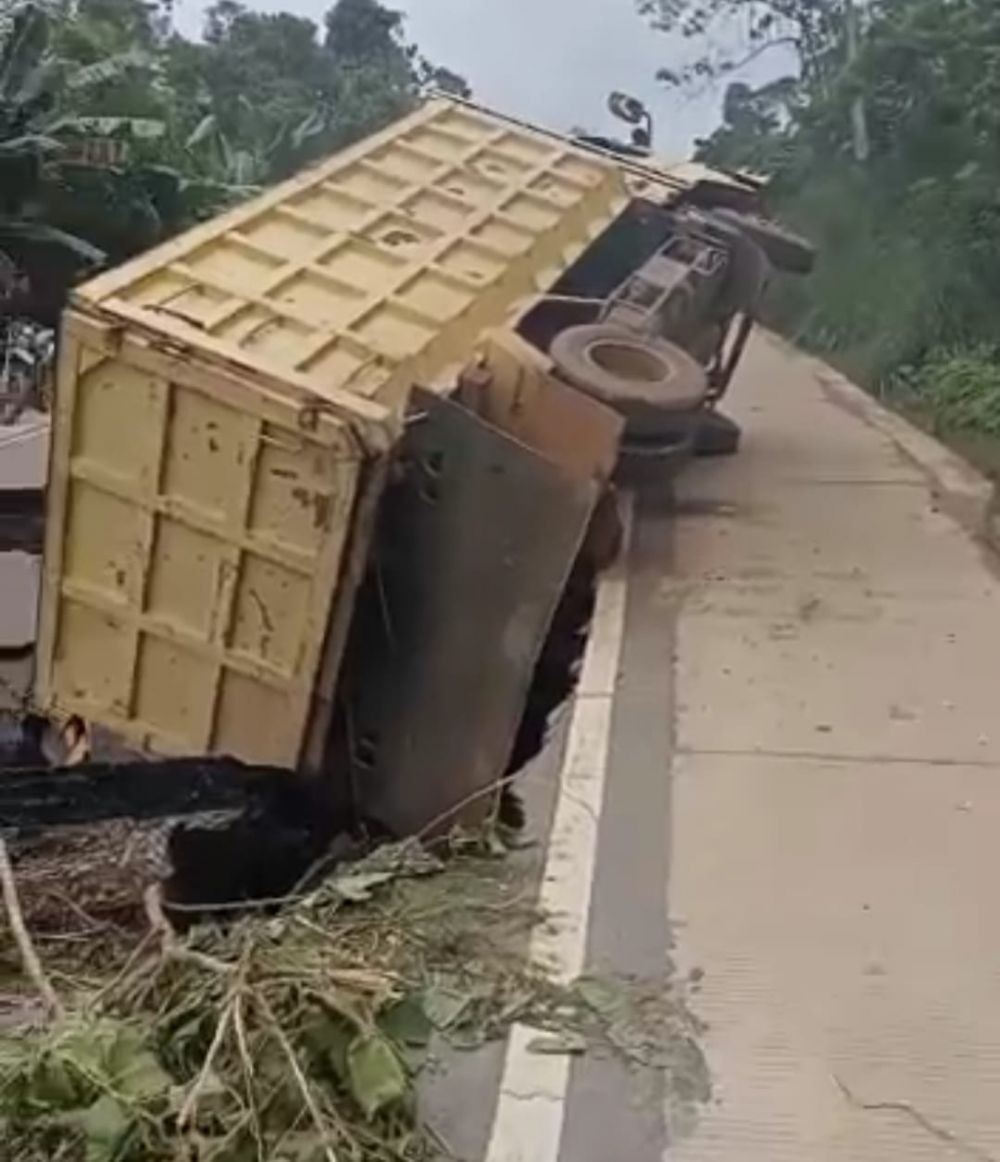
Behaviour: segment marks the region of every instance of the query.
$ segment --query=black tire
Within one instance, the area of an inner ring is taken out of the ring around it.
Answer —
[[[673,343],[636,334],[614,324],[598,323],[567,328],[556,336],[550,347],[550,356],[561,375],[574,386],[618,411],[625,418],[627,437],[657,436],[664,430],[665,422],[698,410],[707,395],[708,385],[706,372],[688,353]]]
[[[703,416],[694,436],[694,454],[698,456],[709,456],[732,455],[736,453],[739,447],[741,436],[741,429],[735,422],[717,411],[708,411]]]
[[[746,214],[721,207],[712,211],[713,215],[727,223],[737,226],[749,238],[761,248],[775,269],[791,273],[803,275],[810,273],[815,266],[816,250],[807,240],[772,221],[755,215]]]
[[[621,486],[637,489],[655,488],[665,484],[674,478],[691,459],[694,449],[694,434],[690,432],[676,432],[665,438],[623,441],[615,474],[615,479]]]

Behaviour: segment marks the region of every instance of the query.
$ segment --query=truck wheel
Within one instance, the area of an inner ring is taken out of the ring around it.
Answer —
[[[676,431],[665,437],[623,441],[614,479],[625,487],[641,489],[654,488],[667,482],[676,475],[690,459],[694,450],[695,435],[691,429],[687,431]]]
[[[719,412],[713,410],[705,413],[698,426],[694,438],[694,454],[700,456],[734,455],[738,449],[741,436],[741,429],[735,422]]]
[[[665,418],[695,411],[704,401],[708,388],[706,372],[688,353],[673,343],[636,334],[614,324],[600,323],[571,327],[559,333],[550,345],[550,357],[562,376],[571,384],[618,411],[626,419],[626,434],[630,436],[655,435],[662,432]]]
[[[741,229],[745,235],[758,245],[776,269],[791,273],[805,275],[813,270],[816,258],[816,250],[807,240],[772,221],[755,215],[742,213],[724,208],[712,210],[713,215]]]

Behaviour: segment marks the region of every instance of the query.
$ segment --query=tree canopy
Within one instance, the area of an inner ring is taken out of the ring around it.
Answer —
[[[983,366],[982,383],[994,385],[993,408],[1000,431],[1000,374],[996,373],[1000,308],[1000,7],[995,0],[872,0],[854,10],[848,0],[640,0],[659,24],[688,33],[694,63],[672,80],[708,75],[726,82],[721,128],[699,145],[699,156],[711,164],[769,172],[775,209],[819,243],[821,264],[811,281],[778,287],[772,306],[773,318],[796,337],[842,361],[853,374],[884,387],[925,381],[923,367],[939,369],[953,357],[963,392],[969,392],[970,351]],[[740,61],[786,36],[800,66],[788,76],[757,88],[740,79]],[[704,34],[729,20],[731,52],[722,57],[705,50]],[[858,106],[864,114],[867,151],[859,161],[854,144]],[[852,52],[850,16],[859,24]]]
[[[19,5],[0,0],[0,313],[26,312],[50,321],[58,311],[67,283],[98,262],[126,257],[227,204],[376,129],[407,110],[430,85],[469,94],[463,78],[428,61],[407,38],[402,16],[375,0],[337,0],[320,26],[287,12],[259,13],[236,0],[218,0],[206,13],[203,39],[191,41],[173,30],[169,0],[57,0]]]

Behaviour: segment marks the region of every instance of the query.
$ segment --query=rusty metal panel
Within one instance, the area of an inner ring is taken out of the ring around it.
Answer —
[[[125,741],[163,753],[227,753],[248,761],[292,765],[300,753],[318,661],[338,580],[361,464],[361,452],[347,425],[328,415],[311,416],[305,429],[301,405],[264,391],[259,384],[189,360],[171,359],[130,338],[102,347],[95,329],[71,313],[64,325],[48,504],[37,696],[42,706],[57,713],[77,713],[112,730]]]
[[[76,292],[75,302],[197,352],[207,359],[228,361],[310,391],[349,414],[352,400],[376,400],[393,407],[401,403],[413,382],[431,383],[456,360],[462,360],[481,329],[504,322],[517,299],[546,287],[549,273],[563,269],[624,207],[628,196],[619,166],[558,137],[452,100],[433,100],[407,118],[261,196],[92,281]]]
[[[538,451],[573,478],[610,480],[615,467],[624,421],[620,414],[551,375],[551,360],[513,331],[499,330],[486,334],[477,348],[475,360],[459,379],[459,401],[489,423]]]
[[[349,774],[355,798],[364,812],[400,835],[417,832],[472,796],[461,818],[467,822],[484,816],[492,806],[492,795],[484,794],[503,773],[524,705],[535,661],[585,530],[598,490],[596,479],[575,478],[454,402],[420,392],[415,402],[419,417],[408,427],[401,460],[402,478],[385,494],[376,537],[376,556],[358,610],[340,685],[340,709],[331,752]]]

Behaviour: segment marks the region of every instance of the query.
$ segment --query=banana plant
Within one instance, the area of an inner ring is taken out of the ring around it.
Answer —
[[[249,99],[240,94],[234,115],[237,144],[226,131],[216,113],[210,111],[198,123],[185,142],[185,148],[199,167],[215,181],[234,190],[247,192],[292,171],[307,157],[310,143],[328,131],[332,123],[331,115],[323,108],[314,108],[301,118],[288,117],[279,124],[276,131],[268,132],[259,129],[264,120]]]
[[[123,163],[132,147],[151,153],[168,128],[163,118],[91,115],[72,112],[101,104],[93,97],[132,73],[155,74],[155,60],[144,48],[127,49],[91,63],[77,64],[62,59],[53,48],[51,19],[43,9],[30,4],[15,11],[0,39],[0,253],[6,260],[2,267],[18,269],[20,277],[4,279],[0,291],[0,314],[27,314],[51,323],[59,313],[68,286],[111,256],[118,259],[154,242],[187,218],[179,201],[183,178],[165,166]]]

